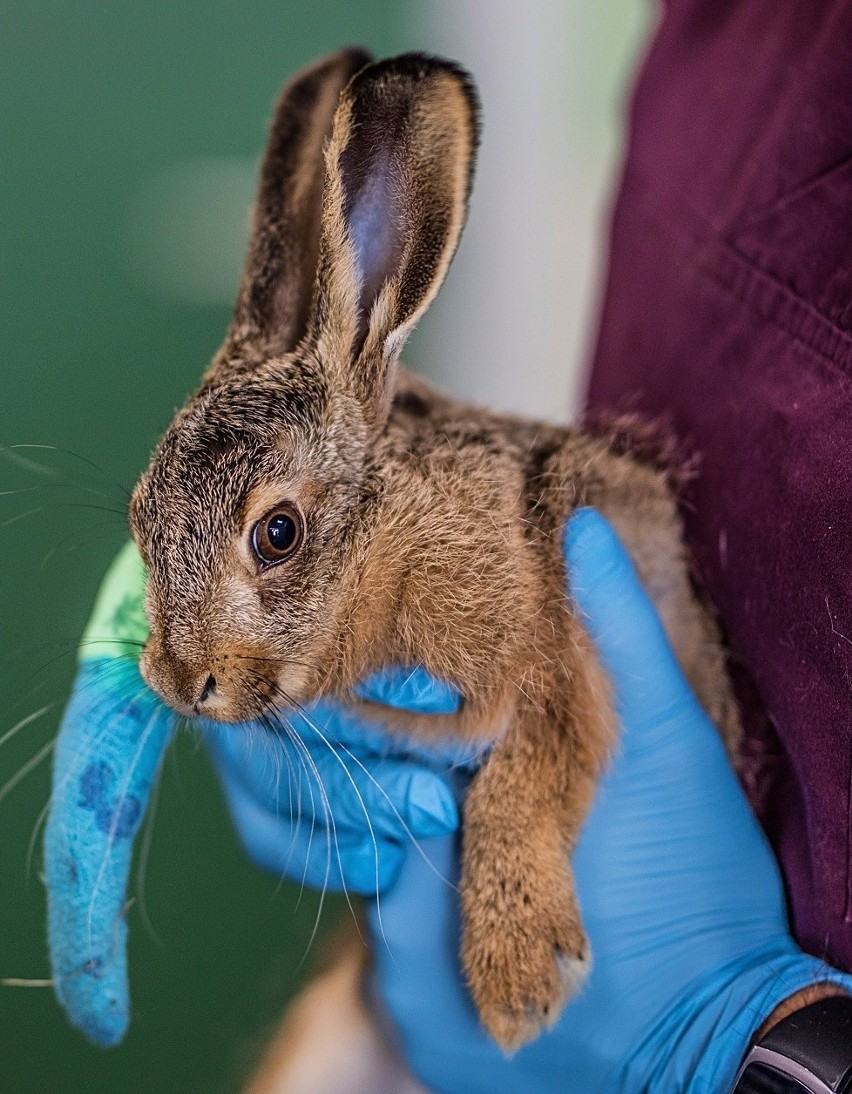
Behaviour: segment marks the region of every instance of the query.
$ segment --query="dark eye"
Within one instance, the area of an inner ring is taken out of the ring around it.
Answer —
[[[301,516],[295,508],[285,505],[277,508],[266,515],[255,525],[252,535],[252,546],[258,558],[267,565],[278,563],[290,557],[299,547],[303,534],[303,522]]]

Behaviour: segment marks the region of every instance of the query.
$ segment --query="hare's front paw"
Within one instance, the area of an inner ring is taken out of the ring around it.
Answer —
[[[543,869],[540,864],[516,871],[514,876],[496,876],[487,888],[481,883],[463,889],[464,927],[462,945],[462,964],[483,1025],[505,1052],[511,1053],[555,1023],[568,999],[574,995],[590,970],[591,954],[577,906],[570,870],[562,863],[554,870]]]

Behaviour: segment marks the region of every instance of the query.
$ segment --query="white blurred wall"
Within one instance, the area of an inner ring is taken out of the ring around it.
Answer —
[[[561,421],[574,410],[582,379],[580,374],[594,320],[609,200],[620,149],[624,97],[653,12],[653,0],[421,0],[411,8],[411,35],[421,48],[456,58],[474,73],[483,100],[484,130],[469,224],[444,289],[424,325],[415,350],[418,365],[449,391],[501,408]]]

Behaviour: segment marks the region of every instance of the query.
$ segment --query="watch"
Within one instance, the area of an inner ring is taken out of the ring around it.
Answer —
[[[787,1016],[771,1028],[750,1050],[737,1076],[733,1094],[848,1094],[852,1091],[852,997],[836,996],[814,1002]]]

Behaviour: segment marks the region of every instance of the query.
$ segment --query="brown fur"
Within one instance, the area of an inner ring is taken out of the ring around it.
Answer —
[[[429,1094],[407,1072],[404,1063],[393,1047],[380,1034],[362,993],[368,953],[353,920],[346,920],[334,938],[330,960],[321,967],[291,1005],[278,1034],[273,1038],[260,1064],[243,1090],[245,1094]]]
[[[450,63],[414,54],[365,67],[365,55],[345,50],[298,76],[281,97],[262,171],[255,226],[233,325],[200,390],[176,417],[135,491],[131,507],[132,529],[149,568],[147,610],[152,633],[141,664],[146,680],[177,710],[233,722],[324,694],[345,697],[363,675],[392,664],[419,664],[457,686],[465,703],[453,718],[379,714],[391,730],[497,741],[466,801],[462,873],[463,967],[484,1025],[501,1045],[512,1050],[551,1023],[588,968],[588,947],[574,893],[570,855],[616,735],[608,684],[565,587],[561,530],[578,505],[594,505],[614,522],[659,610],[685,670],[709,712],[730,738],[737,724],[717,633],[691,590],[676,504],[663,470],[630,454],[619,441],[490,413],[453,401],[395,367],[404,340],[439,288],[463,228],[478,131],[476,101],[468,76]],[[284,501],[304,515],[305,539],[291,559],[264,570],[253,554],[250,535],[257,519]]]

